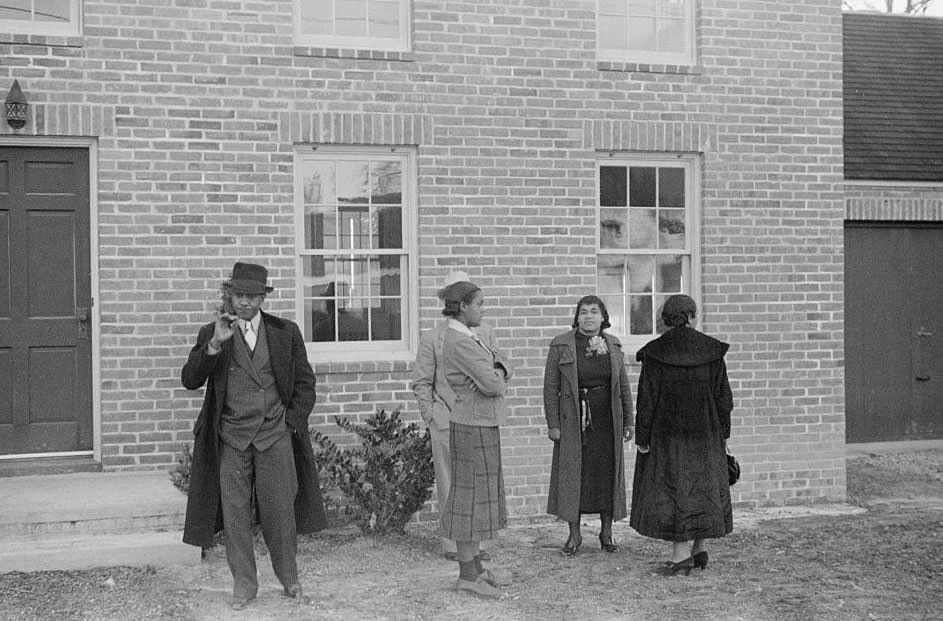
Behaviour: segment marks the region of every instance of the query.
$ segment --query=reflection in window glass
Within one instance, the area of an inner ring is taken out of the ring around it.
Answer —
[[[597,48],[600,59],[629,62],[649,62],[673,64],[689,64],[693,62],[693,38],[694,0],[599,0],[597,7]]]
[[[298,22],[295,29],[298,42],[316,45],[348,45],[371,49],[407,49],[409,40],[406,19],[409,0],[294,0]]]
[[[685,215],[684,210],[680,209],[659,210],[659,240],[658,247],[664,249],[668,248],[673,249],[680,249],[685,247]]]
[[[648,167],[631,167],[629,175],[629,192],[631,206],[643,206],[641,207],[655,206],[655,169]]]
[[[623,209],[600,209],[600,248],[627,248],[628,240],[628,228],[626,220],[626,211]]]
[[[617,167],[601,166],[599,170],[600,206],[626,206],[627,202],[626,198],[627,194],[626,169],[624,166]]]
[[[348,149],[332,158],[330,148],[321,148],[317,153],[300,156],[298,165],[300,206],[298,210],[304,232],[301,249],[303,321],[306,339],[323,343],[366,343],[377,341],[400,343],[405,338],[404,295],[408,288],[405,282],[407,259],[404,234],[405,204],[403,174],[408,155],[372,157],[351,155]]]
[[[651,164],[640,159],[616,164],[611,160],[599,165],[598,219],[600,230],[597,258],[597,293],[609,306],[613,330],[622,335],[653,336],[661,329],[658,314],[667,295],[678,293],[690,293],[691,241],[687,226],[692,216],[687,198],[690,164],[665,161]],[[622,197],[628,197],[628,206],[613,205]],[[627,185],[621,189],[618,180],[627,180]],[[614,188],[626,190],[621,196]]]
[[[682,275],[683,269],[682,256],[658,256],[655,258],[657,266],[656,275],[656,291],[664,293],[681,293],[683,281]]]
[[[630,296],[630,334],[635,335],[650,335],[654,333],[653,312],[653,300],[651,296]]]

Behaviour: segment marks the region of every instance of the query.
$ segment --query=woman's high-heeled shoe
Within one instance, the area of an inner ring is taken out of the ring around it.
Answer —
[[[703,570],[707,567],[709,558],[707,551],[703,551],[693,555],[693,559],[694,567]]]
[[[619,551],[619,546],[615,544],[611,535],[611,533],[608,538],[604,539],[600,532],[599,538],[601,549],[606,552],[610,553],[614,553]]]
[[[582,542],[581,538],[574,543],[573,537],[571,535],[566,541],[564,545],[561,550],[561,554],[564,556],[569,557],[575,556],[578,552],[578,550]]]
[[[658,573],[664,576],[673,576],[679,573],[683,573],[683,575],[688,576],[691,570],[694,566],[694,562],[692,557],[689,557],[679,562],[667,562],[663,568]]]

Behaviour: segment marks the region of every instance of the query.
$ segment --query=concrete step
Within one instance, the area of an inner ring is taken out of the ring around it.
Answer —
[[[0,516],[0,572],[64,569],[125,565],[169,565],[199,562],[201,549],[181,543],[181,530],[184,522],[186,497],[174,487],[165,471],[124,473],[97,473],[91,472],[15,477],[0,477],[0,496],[3,507]]]
[[[187,565],[198,565],[201,561],[201,549],[181,543],[181,531],[117,533],[92,535],[57,535],[37,538],[4,540],[0,553],[0,573],[87,569],[99,567],[134,566],[141,567],[146,566],[159,567]]]

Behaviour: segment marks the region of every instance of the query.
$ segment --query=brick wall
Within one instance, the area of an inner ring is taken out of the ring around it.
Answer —
[[[698,2],[698,65],[693,68],[596,63],[593,0],[482,0],[474,3],[413,0],[414,51],[389,55],[293,47],[291,3],[189,1],[172,3],[86,0],[84,38],[0,37],[0,77],[20,80],[32,107],[24,135],[97,137],[102,460],[109,470],[168,466],[178,445],[186,441],[201,398],[179,387],[179,371],[200,323],[207,320],[217,285],[237,257],[251,257],[270,266],[276,291],[266,305],[273,313],[294,313],[293,143],[416,145],[418,152],[420,329],[428,329],[440,316],[433,290],[449,269],[465,268],[486,292],[489,321],[517,366],[509,397],[513,415],[502,436],[510,510],[519,517],[544,513],[551,448],[544,431],[540,388],[546,346],[571,320],[573,303],[595,287],[594,161],[601,150],[700,152],[703,329],[733,344],[727,361],[736,398],[733,447],[744,466],[744,479],[733,491],[740,504],[789,504],[845,497],[842,348],[841,40],[840,3],[809,0]],[[363,416],[379,408],[401,408],[415,420],[408,361],[316,364],[320,390],[311,423],[333,434],[332,414]]]

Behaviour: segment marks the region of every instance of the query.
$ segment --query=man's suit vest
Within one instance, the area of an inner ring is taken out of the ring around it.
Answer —
[[[239,450],[245,450],[252,444],[259,450],[267,449],[289,431],[284,419],[285,408],[281,401],[272,368],[263,322],[261,322],[255,350],[251,355],[240,330],[236,330],[232,343],[225,400],[220,423],[221,440]]]

